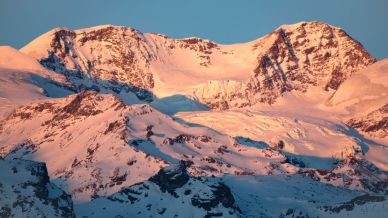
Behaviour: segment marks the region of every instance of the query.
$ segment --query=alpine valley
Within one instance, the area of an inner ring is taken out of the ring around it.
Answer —
[[[341,29],[321,22],[301,22],[290,25],[283,25],[267,35],[246,43],[224,45],[205,39],[195,38],[173,39],[161,34],[143,33],[128,27],[106,25],[77,30],[56,28],[40,36],[18,50],[8,46],[0,46],[0,217],[208,217],[388,217],[388,59],[377,60],[358,42]]]

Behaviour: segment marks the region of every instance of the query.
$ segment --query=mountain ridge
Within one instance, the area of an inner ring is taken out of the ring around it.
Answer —
[[[106,89],[117,93],[124,92],[134,92],[139,99],[150,101],[156,100],[153,95],[161,97],[181,94],[190,96],[214,109],[224,109],[251,106],[259,102],[272,104],[285,92],[294,90],[305,92],[312,86],[319,86],[326,90],[335,89],[354,72],[359,70],[376,61],[361,45],[341,29],[319,22],[303,22],[293,25],[283,25],[267,35],[247,43],[224,45],[195,37],[180,39],[174,39],[158,34],[143,33],[128,27],[107,25],[73,31],[65,28],[53,29],[20,49],[24,53],[34,56],[47,68],[63,74],[79,89]],[[218,84],[210,90],[207,83],[215,79]],[[81,85],[78,80],[85,80]]]

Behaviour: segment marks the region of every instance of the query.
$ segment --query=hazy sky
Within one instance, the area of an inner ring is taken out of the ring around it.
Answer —
[[[270,32],[282,24],[289,24],[301,21],[321,21],[344,28],[351,36],[359,41],[378,59],[388,57],[388,0],[251,0],[135,0],[131,1],[117,0],[65,0],[0,0],[0,45],[9,45],[19,48],[41,34],[55,27],[66,27],[73,29],[105,24],[123,25],[133,27],[143,32],[159,32],[175,38],[194,36],[208,39],[225,44],[250,41]]]

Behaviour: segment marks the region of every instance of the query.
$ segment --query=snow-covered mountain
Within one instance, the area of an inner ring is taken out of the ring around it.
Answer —
[[[335,89],[353,73],[376,61],[364,48],[341,29],[319,22],[303,22],[293,25],[283,25],[271,33],[256,40],[247,43],[228,45],[223,45],[207,40],[196,38],[174,39],[158,34],[144,34],[132,28],[113,26],[101,26],[73,31],[65,28],[57,28],[39,37],[20,50],[36,58],[47,68],[63,74],[80,90],[88,89],[99,90],[125,95],[130,92],[135,94],[140,100],[153,101],[153,94],[160,98],[180,94],[189,95],[213,108],[223,109],[249,106],[260,102],[273,103],[282,93],[294,90],[305,92],[312,86],[318,86],[325,90]]]
[[[0,216],[18,216],[81,217],[363,217],[385,217],[388,212],[387,86],[387,60],[376,61],[360,44],[345,33],[342,29],[318,22],[302,22],[291,25],[283,25],[271,33],[251,42],[225,45],[198,38],[173,39],[160,34],[142,33],[132,28],[106,25],[73,31],[65,28],[57,28],[37,38],[19,51],[7,46],[0,47],[0,169],[6,173],[0,175],[0,191],[8,198],[0,198]],[[37,202],[28,210],[11,207],[19,199]],[[24,184],[32,184],[36,190],[31,190]]]
[[[7,157],[29,159],[47,163],[50,176],[59,187],[72,194],[76,202],[86,201],[99,195],[109,195],[125,187],[144,180],[156,173],[162,167],[169,163],[176,163],[180,160],[189,160],[194,163],[191,169],[194,175],[219,175],[225,173],[240,175],[251,174],[274,174],[296,172],[296,167],[284,162],[286,157],[273,149],[249,147],[239,143],[232,138],[204,127],[189,127],[175,121],[170,117],[159,112],[147,105],[136,105],[128,106],[112,95],[104,95],[91,92],[83,92],[61,99],[44,101],[19,108],[0,124],[0,154]]]

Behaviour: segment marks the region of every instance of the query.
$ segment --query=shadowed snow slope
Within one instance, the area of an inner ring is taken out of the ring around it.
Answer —
[[[208,177],[195,177],[191,175],[186,171],[185,166],[180,165],[167,167],[161,170],[147,181],[129,187],[111,196],[98,198],[88,203],[77,206],[77,214],[82,216],[101,217],[113,216],[136,217],[210,217],[214,216],[231,217],[241,217],[240,209],[236,206],[236,202],[229,187],[225,185],[221,179]]]
[[[1,173],[0,178],[0,217],[74,217],[73,204],[70,196],[65,193],[49,181],[49,180],[45,163],[39,163],[23,160],[5,160],[0,157],[0,169]]]

